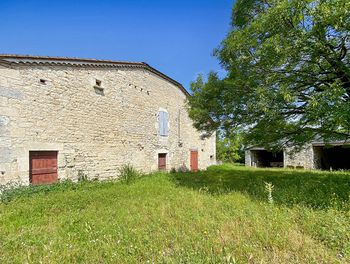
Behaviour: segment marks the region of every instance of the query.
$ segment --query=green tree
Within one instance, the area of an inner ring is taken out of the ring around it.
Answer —
[[[269,148],[280,148],[289,143],[301,147],[318,136],[326,140],[349,140],[350,130],[350,33],[350,0],[238,0],[234,6],[231,30],[215,53],[228,75],[221,80],[216,73],[210,73],[206,82],[201,75],[192,85],[193,95],[189,100],[190,115],[198,129],[210,133],[218,128],[229,132],[239,129],[245,131],[245,137],[250,144],[260,145]]]
[[[236,162],[239,163],[243,163],[244,161],[244,154],[242,142],[241,137],[239,133],[232,134],[229,136],[225,135],[219,131],[218,131],[216,135],[216,149],[217,159],[223,162],[228,162],[232,163]]]

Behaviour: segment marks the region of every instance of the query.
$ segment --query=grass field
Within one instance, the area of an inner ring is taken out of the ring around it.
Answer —
[[[50,186],[23,188],[2,196],[3,200],[0,204],[0,263],[350,263],[350,173],[334,172],[330,173],[273,169],[255,169],[230,165],[212,166],[207,171],[196,173],[154,174],[146,176],[129,184],[118,182],[84,182],[76,184],[68,182]],[[273,184],[272,198],[269,202],[264,182]]]

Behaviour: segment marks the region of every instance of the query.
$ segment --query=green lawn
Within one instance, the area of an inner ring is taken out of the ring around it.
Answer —
[[[249,169],[241,166],[223,165],[211,167],[206,172],[174,174],[151,174],[128,184],[117,182],[85,182],[76,184],[66,183],[49,186],[27,188],[18,190],[3,197],[4,201],[0,205],[0,263],[339,263],[350,263],[350,173],[333,173],[269,169]],[[274,184],[273,203],[269,203],[265,189],[265,181]]]

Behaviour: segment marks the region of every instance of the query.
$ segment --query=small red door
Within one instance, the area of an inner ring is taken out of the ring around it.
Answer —
[[[57,151],[30,151],[30,181],[33,185],[54,183],[58,181],[57,166]]]
[[[159,154],[158,155],[158,169],[161,170],[166,170],[166,155],[165,153],[161,153]]]
[[[196,172],[198,171],[198,151],[191,151],[190,158],[190,165],[191,171]]]

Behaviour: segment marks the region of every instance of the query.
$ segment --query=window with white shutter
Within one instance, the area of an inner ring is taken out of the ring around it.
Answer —
[[[159,114],[159,134],[162,136],[168,136],[168,113],[164,111],[160,111]]]

